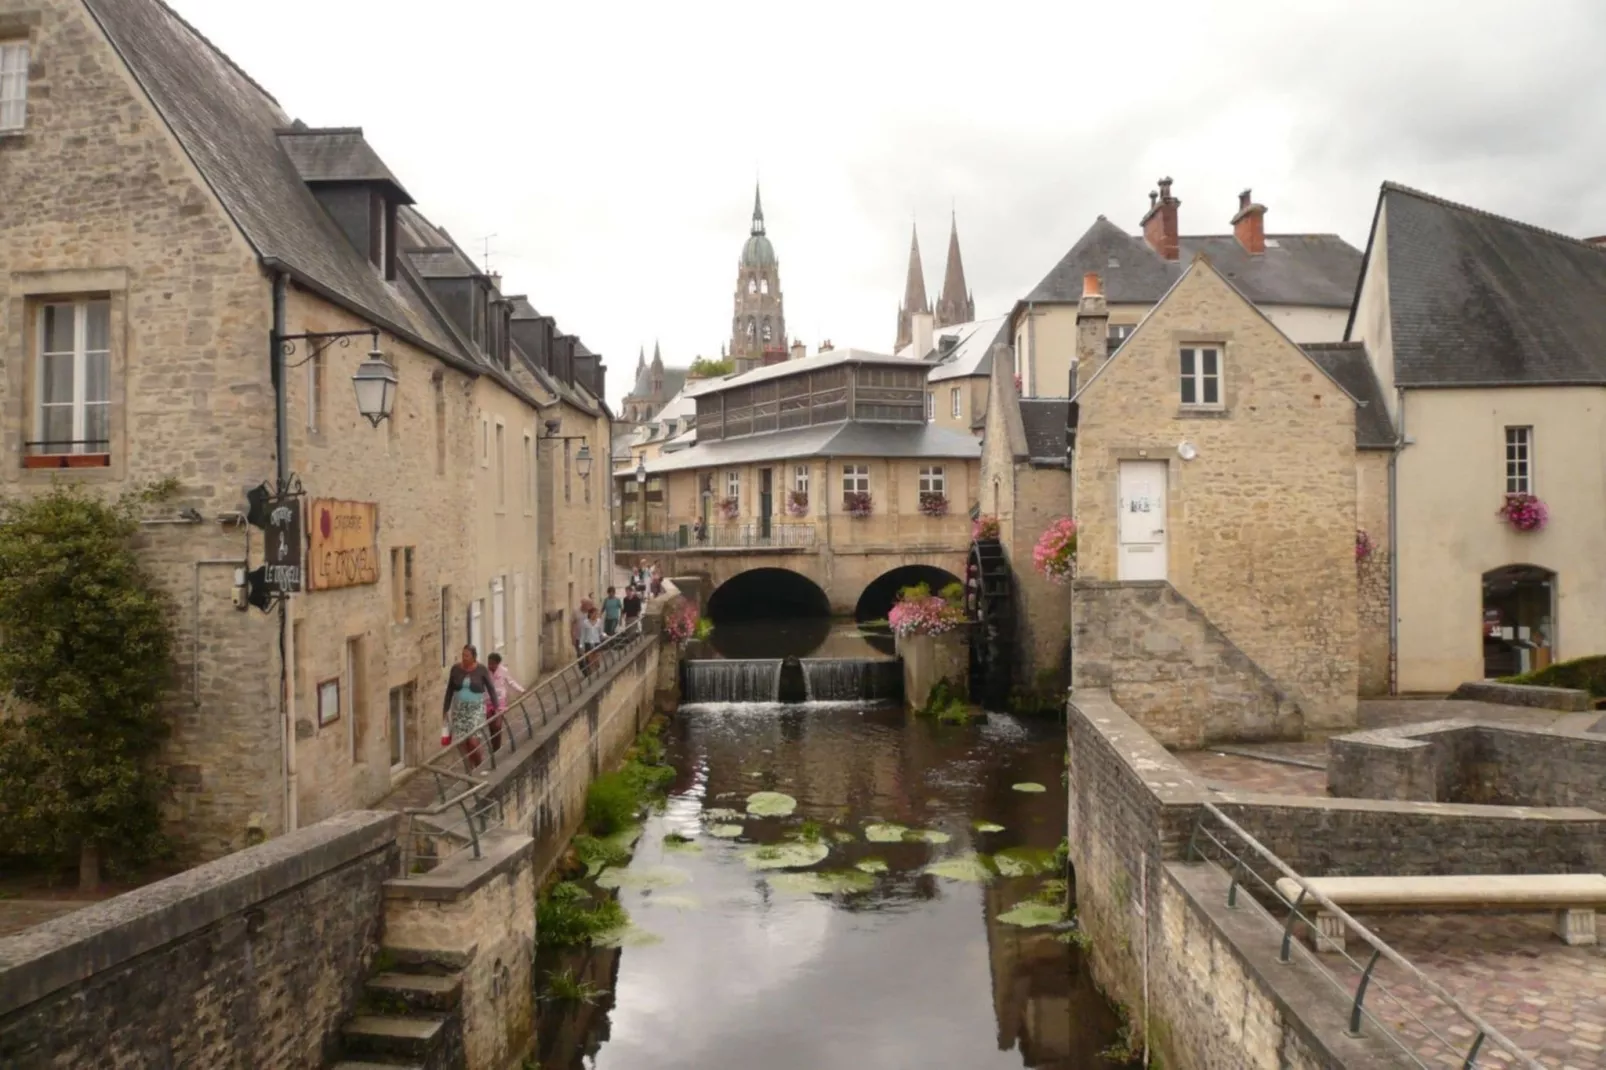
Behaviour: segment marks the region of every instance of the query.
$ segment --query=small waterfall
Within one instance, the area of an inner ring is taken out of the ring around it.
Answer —
[[[779,671],[776,696],[777,701],[790,705],[799,704],[808,701],[808,685],[806,676],[800,659],[795,656],[789,656],[783,661]]]
[[[700,659],[684,661],[684,701],[688,703],[732,702],[776,702],[782,662],[780,659],[749,660]]]
[[[901,699],[902,691],[902,668],[899,659],[867,659],[807,658],[801,660],[809,701],[880,701]]]

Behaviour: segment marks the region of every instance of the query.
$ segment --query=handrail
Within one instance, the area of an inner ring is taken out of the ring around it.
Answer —
[[[1353,997],[1350,1033],[1358,1034],[1361,1014],[1376,1021],[1362,1006],[1368,987],[1376,987],[1399,1002],[1372,974],[1380,956],[1407,973],[1410,980],[1451,1008],[1478,1031],[1462,1065],[1465,1070],[1472,1068],[1485,1041],[1491,1041],[1530,1070],[1542,1070],[1541,1065],[1470,1008],[1416,967],[1311,884],[1212,803],[1204,802],[1189,842],[1187,856],[1190,861],[1202,856],[1196,841],[1201,833],[1238,861],[1228,895],[1229,906],[1235,903],[1240,874],[1245,870],[1291,911],[1283,936],[1280,961],[1290,962],[1293,923],[1296,916],[1310,924],[1299,909],[1307,898],[1335,917],[1373,949],[1371,960],[1364,968],[1344,951],[1343,957],[1362,972],[1362,980]],[[1241,859],[1203,828],[1205,814],[1212,816],[1285,877],[1296,883],[1302,891],[1293,903],[1251,868],[1241,866]],[[1452,1052],[1457,1051],[1408,1008],[1404,1008],[1426,1031]],[[1332,980],[1338,980],[1313,957],[1309,956]],[[1421,1065],[1425,1065],[1407,1051],[1408,1056]],[[1404,1049],[1392,1034],[1386,1034]]]

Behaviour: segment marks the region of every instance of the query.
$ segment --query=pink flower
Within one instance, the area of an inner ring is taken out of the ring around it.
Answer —
[[[998,517],[992,515],[980,515],[973,523],[973,541],[995,540],[999,538],[1000,528]]]
[[[928,586],[922,584],[902,591],[888,616],[888,621],[893,631],[899,636],[920,635],[939,635],[953,630],[965,622],[966,618],[961,599],[962,595],[953,599],[931,594]],[[961,590],[956,583],[951,589]]]
[[[1033,552],[1033,565],[1050,581],[1062,584],[1074,578],[1077,540],[1077,528],[1073,519],[1062,518],[1052,523],[1037,540]]]
[[[1548,523],[1548,509],[1542,501],[1532,494],[1520,493],[1508,493],[1501,508],[1497,513],[1515,529],[1520,532],[1533,532],[1541,529]]]
[[[1360,561],[1370,556],[1375,549],[1375,545],[1369,535],[1362,529],[1357,529],[1356,533],[1355,554],[1356,560]]]

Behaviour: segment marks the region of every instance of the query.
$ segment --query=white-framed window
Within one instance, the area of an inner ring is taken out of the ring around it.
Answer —
[[[513,636],[515,644],[522,643],[524,632],[526,585],[524,573],[519,572],[514,574],[513,583],[514,621]]]
[[[925,405],[925,416],[928,421],[934,419],[935,405],[935,392],[929,389],[926,394]]]
[[[1221,407],[1221,349],[1215,346],[1189,346],[1180,348],[1180,397],[1182,406]]]
[[[485,599],[475,599],[470,604],[468,614],[468,644],[474,647],[478,655],[483,656],[487,653],[483,645],[483,622]]]
[[[28,42],[24,40],[0,40],[0,133],[21,131],[25,127],[28,75]]]
[[[805,495],[809,492],[810,474],[809,465],[795,465],[793,475],[793,489]]]
[[[494,577],[491,582],[491,605],[492,649],[499,651],[505,647],[507,630],[507,609],[504,577]]]
[[[411,547],[393,547],[390,552],[391,562],[393,610],[393,622],[398,623],[408,623],[413,619],[415,601],[414,594],[414,561],[415,549]]]
[[[921,494],[946,494],[945,473],[942,465],[920,467],[919,473],[918,488]]]
[[[505,507],[507,502],[506,473],[507,467],[505,449],[505,428],[500,419],[495,426],[495,451],[498,507]]]
[[[482,415],[480,419],[481,433],[481,458],[480,462],[482,467],[489,467],[490,461],[490,448],[491,438],[489,417]]]
[[[1118,344],[1124,341],[1135,329],[1135,324],[1109,324],[1107,330],[1107,340]]]
[[[110,302],[105,297],[41,304],[38,317],[37,414],[38,452],[49,454],[109,454],[110,448]]]
[[[868,469],[867,464],[849,464],[843,466],[843,493],[846,495],[869,492],[870,488]]]
[[[950,409],[952,418],[960,418],[962,413],[961,390],[957,387],[950,388]]]
[[[393,773],[406,766],[407,753],[406,736],[416,699],[416,688],[414,682],[410,681],[398,687],[391,688],[389,694],[389,721],[388,726],[390,763]]]
[[[1534,485],[1533,458],[1533,428],[1528,426],[1505,427],[1505,491],[1509,494],[1532,494]]]
[[[522,487],[524,511],[528,514],[533,510],[536,496],[535,477],[536,468],[533,436],[527,432],[523,437],[523,449],[522,453],[523,475]]]
[[[740,500],[740,472],[733,470],[726,473],[726,497]]]

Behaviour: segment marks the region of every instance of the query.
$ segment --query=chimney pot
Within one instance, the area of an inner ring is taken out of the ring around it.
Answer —
[[[1156,191],[1151,190],[1149,194],[1151,205],[1150,204],[1151,212],[1156,206],[1159,195]]]
[[[1246,187],[1239,195],[1239,206],[1240,210],[1248,208],[1252,202],[1252,190]]]
[[[1142,225],[1145,241],[1163,260],[1174,261],[1179,259],[1178,199],[1171,195],[1172,178],[1166,177],[1158,180],[1159,192],[1150,191],[1151,207],[1142,220]]]
[[[1100,275],[1096,272],[1087,272],[1084,276],[1084,285],[1083,296],[1098,296],[1102,294],[1102,281]]]
[[[1254,203],[1251,190],[1245,189],[1239,196],[1239,209],[1231,221],[1235,237],[1246,251],[1253,255],[1264,254],[1266,247],[1264,224],[1265,206]]]

